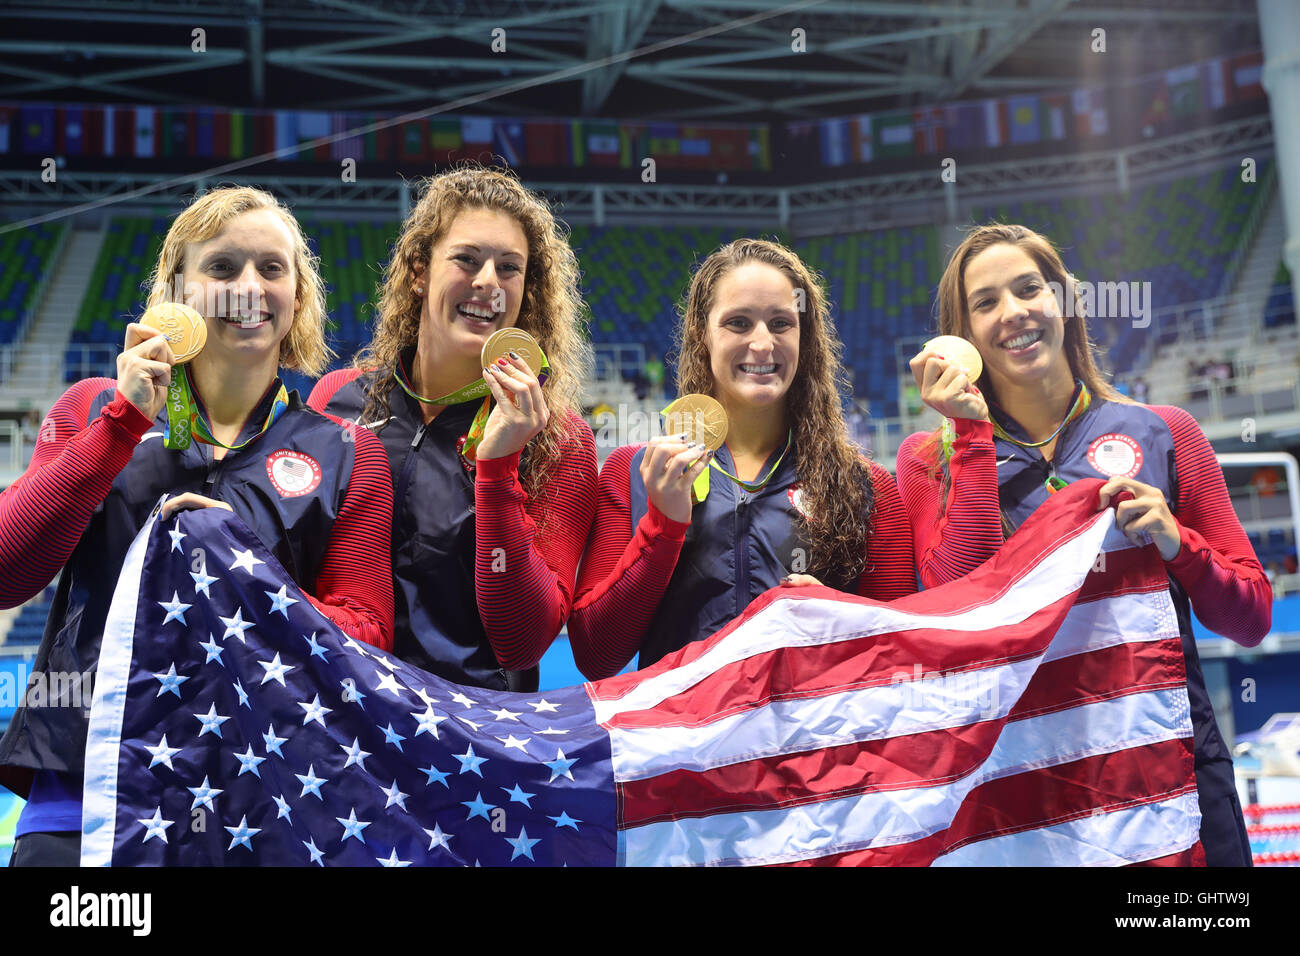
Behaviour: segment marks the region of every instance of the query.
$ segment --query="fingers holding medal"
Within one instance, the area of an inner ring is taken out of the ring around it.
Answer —
[[[921,351],[909,363],[923,402],[946,417],[980,420],[987,418],[987,403],[975,385],[983,370],[982,358],[976,347],[967,340],[951,335],[941,335],[927,342]]]
[[[727,414],[723,406],[710,396],[694,394],[680,397],[663,411],[666,434],[651,439],[642,458],[641,473],[651,502],[658,511],[670,519],[683,524],[690,521],[693,504],[691,490],[696,480],[709,465],[714,453],[725,441],[728,428]]]
[[[550,413],[541,389],[548,369],[541,349],[528,332],[515,328],[501,329],[488,338],[482,349],[483,378],[496,402],[485,426],[483,439],[478,448],[477,457],[484,459],[504,457],[518,452],[549,423]]]
[[[174,365],[179,361],[178,354],[187,354],[187,358],[197,355],[206,336],[206,325],[195,310],[175,303],[166,303],[147,310],[139,323],[129,323],[125,333],[124,350],[117,358],[117,390],[148,418],[155,418],[164,407]],[[168,330],[182,330],[191,324],[196,317],[200,332],[192,332],[189,340],[180,335],[174,340]]]

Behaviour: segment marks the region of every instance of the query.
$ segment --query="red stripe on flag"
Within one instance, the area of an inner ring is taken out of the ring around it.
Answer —
[[[1002,731],[1003,721],[990,720],[964,726],[854,743],[813,751],[766,757],[702,771],[679,769],[646,779],[618,784],[621,825],[627,826],[741,810],[795,805],[867,792],[946,784],[975,770],[987,758]],[[1016,720],[1130,694],[1180,686],[1181,682],[1166,679],[1175,657],[1181,674],[1182,651],[1178,638],[1160,642],[1118,646],[1043,664],[1008,719]],[[948,773],[936,777],[934,767],[947,767]],[[734,795],[746,794],[741,802]]]
[[[1194,782],[1188,782],[1194,773],[1191,738],[1180,738],[1083,758],[1072,762],[1008,776],[980,784],[964,800],[948,829],[948,852],[982,840],[1088,817],[1098,810],[1104,813],[1161,801],[1197,791]]]
[[[901,845],[867,848],[787,863],[775,864],[771,866],[812,867],[863,867],[868,866],[921,867],[928,866],[943,848],[943,834],[937,834],[926,838]]]
[[[795,806],[867,793],[947,784],[977,769],[988,757],[1001,732],[1003,721],[988,721],[964,726],[848,744],[811,751],[742,762],[704,771],[676,770],[650,778],[618,784],[621,828],[667,820],[707,816],[716,813]],[[947,768],[950,772],[936,777],[935,767]]]
[[[1037,510],[1010,541],[994,557],[961,580],[891,602],[890,607],[915,614],[952,616],[995,602],[1060,547],[1088,530],[1089,518],[1096,515],[1096,493],[1102,483],[1099,479],[1074,482],[1056,496],[1058,507]],[[592,700],[617,700],[651,677],[696,660],[738,628],[778,600],[792,598],[790,589],[773,588],[756,598],[736,620],[706,640],[694,642],[643,670],[587,684]],[[793,599],[830,596],[852,603],[867,604],[875,603],[827,589],[801,590]]]
[[[917,680],[940,674],[966,673],[1035,656],[1048,644],[1075,602],[1069,595],[1014,624],[983,631],[959,631],[957,627],[904,630],[813,646],[785,646],[722,666],[682,694],[666,699],[652,709],[619,713],[604,723],[608,729],[640,727],[700,725],[774,701],[798,699]],[[1168,588],[1163,568],[1143,549],[1127,549],[1108,562],[1108,571],[1090,573],[1084,587],[1094,600]],[[1054,702],[1056,710],[1065,705],[1046,682],[1081,666],[1076,662],[1055,662],[1042,665],[1051,678],[1038,677],[1030,686],[1031,710]],[[1176,641],[1162,652],[1132,650],[1128,644],[1111,650],[1101,663],[1087,665],[1097,672],[1135,653],[1144,653],[1148,671],[1152,655],[1166,664],[1177,661],[1177,673],[1182,675],[1181,650]],[[1116,685],[1093,682],[1098,673],[1085,685],[1099,700],[1118,691]],[[872,603],[828,590],[801,597],[826,596],[851,604]],[[1130,691],[1140,689],[1130,683],[1117,685]],[[1046,688],[1046,702],[1034,688]],[[918,661],[926,662],[926,669],[917,673]],[[890,605],[901,608],[903,600]]]
[[[1182,686],[1185,680],[1181,640],[1175,637],[1160,641],[1126,643],[1042,663],[1023,694],[1011,710],[1009,719],[1018,720],[1131,693],[1140,693]]]
[[[1153,543],[1146,548],[1130,548],[1105,552],[1099,556],[1099,565],[1086,578],[1077,600],[1081,603],[1124,594],[1161,592],[1168,589],[1169,581],[1163,563],[1152,561],[1148,549],[1156,548]]]
[[[902,630],[811,646],[784,646],[721,666],[685,692],[666,699],[652,709],[621,712],[604,723],[607,729],[664,726],[698,726],[775,701],[801,699],[925,679],[940,673],[952,674],[976,671],[1037,655],[1047,646],[1074,603],[1071,594],[1015,623],[981,631],[961,631],[957,621],[952,628]],[[845,604],[873,604],[826,589],[819,596],[842,598]],[[925,669],[917,674],[917,662],[925,662]],[[908,599],[891,603],[897,609]]]
[[[1206,865],[1203,847],[1199,839],[1192,847],[1186,850],[1149,860],[1131,864],[1132,867],[1189,867]]]

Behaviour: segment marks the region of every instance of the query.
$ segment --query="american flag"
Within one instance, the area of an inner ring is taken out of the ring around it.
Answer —
[[[1132,547],[1114,528],[1113,512],[1095,512],[1096,482],[1084,482],[1055,495],[991,561],[960,581],[885,605],[820,588],[770,590],[725,630],[636,673],[543,694],[494,692],[451,684],[344,636],[312,606],[247,527],[223,509],[189,512],[143,529],[128,555],[106,628],[92,712],[85,790],[83,863],[245,865],[1101,865],[1201,863],[1190,716],[1176,616],[1156,549]]]

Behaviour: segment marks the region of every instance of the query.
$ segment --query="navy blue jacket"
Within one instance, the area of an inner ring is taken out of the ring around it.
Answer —
[[[994,439],[1002,514],[1015,529],[1050,496],[1045,483],[1053,475],[1067,482],[1079,479],[1122,475],[1160,489],[1176,518],[1179,481],[1173,436],[1163,417],[1146,406],[1105,401],[1094,397],[1089,409],[1063,429],[1050,462],[1038,452],[999,438]],[[1202,842],[1211,865],[1249,865],[1251,857],[1233,776],[1231,754],[1220,733],[1200,665],[1188,597],[1175,578],[1169,576],[1170,593],[1177,612],[1184,655],[1195,745],[1195,759],[1202,819]],[[1003,411],[994,412],[1007,434],[1026,442],[1031,440],[1027,433]]]
[[[486,636],[475,598],[475,478],[463,462],[456,443],[466,432],[482,400],[450,406],[426,425],[418,402],[396,386],[389,392],[390,417],[382,423],[360,421],[373,375],[371,371],[341,386],[327,399],[327,413],[371,427],[383,443],[390,462],[394,490],[393,555],[395,614],[395,653],[404,660],[459,684],[524,691],[538,688],[539,669],[518,672],[502,669]]]
[[[96,670],[103,628],[125,554],[163,495],[193,492],[227,502],[305,590],[312,593],[332,528],[346,494],[355,455],[355,444],[345,441],[339,425],[305,406],[293,391],[286,411],[258,439],[214,462],[211,446],[195,442],[182,452],[164,446],[165,409],[147,432],[97,508],[60,576],[33,672],[82,675]],[[66,706],[66,702],[47,700],[45,706],[22,706],[15,715],[0,743],[0,764],[80,774],[83,766],[89,707]],[[257,434],[265,420],[279,385],[278,380],[254,411],[235,445]],[[113,398],[115,389],[109,386],[90,403],[87,426]]]

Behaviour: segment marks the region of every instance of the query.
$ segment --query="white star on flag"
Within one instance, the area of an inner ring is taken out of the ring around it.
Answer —
[[[241,568],[251,575],[256,564],[265,564],[262,560],[253,556],[252,548],[242,551],[235,550],[231,552],[235,556],[235,561],[229,566],[229,570],[233,570]]]

